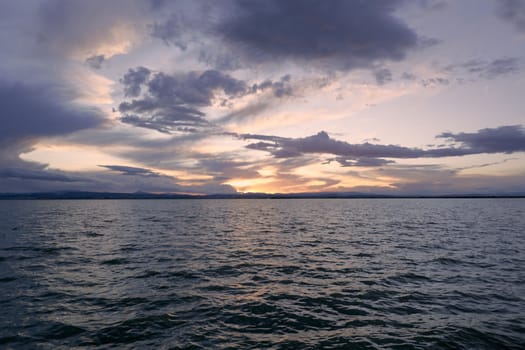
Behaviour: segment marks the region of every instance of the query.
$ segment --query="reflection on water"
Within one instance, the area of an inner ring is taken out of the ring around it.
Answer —
[[[0,201],[0,347],[15,348],[100,347],[229,348],[328,348],[470,349],[521,348],[525,347],[525,199],[334,199],[278,200],[255,200],[212,200]]]

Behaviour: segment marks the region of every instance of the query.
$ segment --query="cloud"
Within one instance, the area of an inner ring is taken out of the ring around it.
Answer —
[[[40,3],[40,9],[37,21],[39,35],[40,48],[51,55],[61,55],[79,58],[83,60],[88,57],[104,55],[108,58],[116,54],[124,53],[143,35],[139,32],[144,29],[149,17],[153,13],[154,7],[149,1],[135,0],[116,0],[112,1],[94,0],[89,1],[75,0],[50,0]]]
[[[94,69],[101,69],[102,65],[102,64],[105,60],[105,56],[103,55],[92,55],[94,56],[88,57],[85,61],[85,63],[89,66]]]
[[[171,13],[167,18],[159,18],[153,22],[149,27],[151,36],[161,40],[167,45],[173,45],[184,51],[188,49],[191,45],[199,44],[202,39],[201,35],[209,34],[210,27],[217,18],[223,7],[228,7],[231,1],[223,1],[219,3],[214,1],[206,0],[195,1],[189,0],[174,0],[170,1],[156,1],[159,3],[158,10],[163,13]]]
[[[400,75],[400,79],[403,80],[413,82],[419,79],[419,84],[426,88],[429,87],[443,86],[448,85],[451,83],[449,79],[441,76],[430,77],[424,79],[420,79],[415,73],[404,72]],[[374,72],[376,77],[376,81],[381,85],[392,80],[392,75],[390,71],[384,71],[380,70]],[[445,69],[448,70],[452,70],[455,69],[450,66]]]
[[[260,176],[258,172],[250,168],[245,168],[252,164],[248,162],[234,161],[227,159],[220,159],[220,157],[216,157],[212,159],[203,159],[199,161],[197,168],[205,170],[205,172],[209,174],[213,174],[216,180],[223,181],[233,178],[257,178]]]
[[[266,80],[258,84],[254,84],[251,88],[253,92],[268,90],[272,91],[275,97],[291,96],[293,94],[291,85],[290,84],[291,79],[291,75],[288,74],[282,77],[281,77],[279,81]]]
[[[152,78],[148,83],[148,90],[150,94],[160,100],[165,100],[193,105],[208,106],[211,104],[217,90],[221,90],[229,97],[236,97],[244,95],[247,91],[247,87],[245,82],[234,78],[217,70],[207,70],[203,72],[190,72],[181,74],[169,75],[161,72],[154,74]]]
[[[422,7],[424,10],[437,11],[445,9],[449,4],[448,5],[448,0],[418,0],[418,5]]]
[[[154,172],[149,169],[137,167],[124,166],[120,165],[99,165],[99,167],[107,168],[107,169],[121,173],[122,175],[137,176],[157,177],[160,176],[158,173]]]
[[[508,22],[512,24],[516,30],[520,31],[525,33],[525,2],[521,0],[498,0],[498,13],[501,18]]]
[[[42,169],[34,170],[36,169],[20,168],[5,168],[0,170],[0,179],[34,180],[42,181],[55,182],[77,182],[84,181],[86,180],[76,177],[70,176],[62,172],[56,171],[45,171]]]
[[[391,188],[383,192],[394,194],[419,195],[474,194],[488,194],[492,195],[496,194],[521,193],[525,193],[525,185],[523,182],[523,176],[514,176],[466,175],[460,174],[455,170],[444,167],[433,165],[412,166],[394,165],[396,166],[377,168],[366,174],[371,177],[384,177],[395,178],[390,184]]]
[[[174,13],[169,19],[164,22],[160,23],[156,22],[151,26],[151,36],[162,40],[168,45],[172,44],[181,49],[186,50],[188,45],[186,40],[183,35],[187,33],[187,23],[185,23],[185,18],[179,13]]]
[[[343,167],[376,167],[383,166],[389,164],[395,163],[394,161],[381,158],[377,158],[363,157],[355,158],[337,157],[332,160],[336,161]]]
[[[146,83],[150,76],[151,72],[150,70],[144,67],[138,67],[135,69],[129,69],[127,73],[123,77],[120,81],[124,86],[124,92],[126,97],[138,97],[141,93],[141,86]]]
[[[516,73],[520,70],[519,63],[519,59],[511,57],[505,57],[507,58],[502,58],[494,60],[486,65],[485,70],[483,73],[487,78],[492,79],[500,76],[505,75]]]
[[[135,69],[129,69],[120,81],[123,85],[126,97],[139,97],[119,104],[118,109],[122,116],[120,120],[125,123],[140,127],[153,129],[163,133],[184,132],[195,132],[201,129],[215,127],[205,118],[206,114],[200,109],[211,105],[217,102],[224,106],[234,100],[244,96],[261,92],[271,91],[275,98],[279,98],[292,95],[292,89],[290,83],[291,78],[288,74],[277,81],[268,80],[250,85],[246,82],[216,70],[208,70],[201,72],[192,71],[170,75],[162,72],[154,72],[144,67],[139,67]],[[234,118],[232,113],[226,120]]]
[[[245,82],[234,78],[215,70],[208,70],[201,73],[197,72],[189,72],[181,74],[169,75],[162,72],[152,72],[144,67],[138,67],[127,72],[121,80],[126,96],[138,97],[144,88],[144,95],[138,99],[134,99],[130,102],[122,102],[118,109],[122,114],[121,121],[135,126],[153,129],[165,133],[172,133],[176,131],[194,131],[198,128],[210,127],[211,125],[205,118],[205,113],[201,112],[199,108],[209,106],[213,103],[219,92],[224,93],[226,99],[244,96],[248,91],[248,87]]]
[[[213,6],[207,1],[178,1],[174,1],[166,2],[162,10],[166,12],[170,10],[173,11],[168,18],[161,21],[155,21],[149,27],[151,36],[161,40],[169,46],[173,45],[183,51],[187,50],[191,46],[200,43],[202,39],[201,35],[207,31],[213,19]]]
[[[0,138],[4,140],[41,137],[67,134],[79,130],[100,126],[103,120],[102,113],[97,109],[78,105],[72,102],[75,96],[64,86],[51,85],[31,86],[25,84],[0,81],[0,122],[2,126],[0,130]]]
[[[359,2],[340,0],[331,1],[299,0],[282,1],[278,0],[270,1],[237,1],[238,10],[221,22],[216,29],[224,39],[243,51],[253,61],[288,59],[307,60],[328,60],[340,69],[348,69],[366,66],[377,60],[402,60],[408,50],[417,46],[418,40],[416,33],[400,20],[392,15],[402,2],[397,0]]]
[[[377,84],[382,85],[392,81],[392,73],[389,69],[385,68],[382,68],[375,71],[374,70],[374,74]]]
[[[421,38],[399,18],[395,17],[395,12],[405,1],[399,0],[355,1],[337,0],[328,1],[308,0],[257,0],[253,1],[236,0],[217,4],[210,2],[191,6],[187,4],[172,8],[173,14],[165,21],[153,24],[151,35],[184,50],[193,43],[200,45],[204,44],[201,54],[203,60],[209,63],[225,61],[221,56],[220,47],[229,47],[228,62],[223,62],[222,67],[248,66],[260,63],[273,63],[288,60],[339,70],[346,70],[365,67],[372,67],[375,62],[386,60],[398,61],[403,59],[408,51],[424,46],[425,40]],[[220,42],[219,49],[212,48],[216,42]],[[196,40],[199,35],[202,40]]]
[[[405,159],[424,158],[436,158],[489,153],[504,153],[525,152],[525,129],[519,125],[483,129],[473,133],[460,133],[456,134],[448,132],[442,133],[436,137],[459,143],[456,147],[452,146],[426,149],[389,145],[372,144],[367,142],[359,144],[353,144],[343,141],[332,139],[326,132],[322,131],[315,135],[302,138],[287,138],[264,135],[243,134],[238,137],[247,140],[259,140],[259,142],[250,143],[246,147],[250,149],[269,152],[276,158],[288,158],[299,157],[305,154],[327,154],[339,156],[333,159],[337,161],[343,166],[379,166],[391,163],[391,161],[383,158]]]
[[[445,71],[455,71],[459,70],[468,74],[478,76],[476,77],[487,79],[494,79],[503,76],[516,73],[520,71],[520,60],[515,57],[502,57],[491,61],[483,60],[473,60],[445,67]]]
[[[500,161],[495,162],[491,162],[473,165],[456,168],[457,171],[459,171],[471,169],[476,169],[494,166],[494,165],[498,165],[506,163],[510,161],[517,160],[520,158],[507,158]]]
[[[271,101],[265,100],[263,101],[259,101],[256,103],[251,104],[247,106],[234,111],[223,116],[216,122],[219,124],[226,124],[232,122],[243,122],[252,120],[272,106]]]
[[[54,191],[79,191],[102,192],[118,192],[129,193],[138,191],[147,192],[178,193],[210,194],[219,193],[236,193],[235,189],[231,186],[222,184],[216,181],[196,181],[190,185],[181,184],[176,178],[164,175],[153,176],[131,173],[127,174],[108,172],[63,172],[55,170],[45,169],[32,171],[23,167],[23,169],[0,169],[0,192],[31,192]]]
[[[519,125],[513,125],[509,126],[503,126],[496,128],[490,128],[482,129],[474,133],[464,133],[466,132],[457,133],[445,132],[437,136],[437,137],[460,143],[462,148],[467,149],[473,153],[504,153],[525,152],[525,128]]]
[[[450,83],[449,79],[444,78],[440,77],[436,77],[434,78],[430,78],[421,80],[420,83],[425,87],[432,87],[440,85],[447,85]]]
[[[351,144],[346,142],[333,139],[325,132],[321,130],[318,134],[302,138],[286,138],[245,134],[240,137],[244,139],[251,139],[264,140],[266,141],[254,143],[247,145],[247,148],[267,151],[271,153],[277,158],[283,158],[296,157],[305,154],[313,153],[318,154],[331,154],[355,159],[362,158],[377,158],[381,157],[394,158],[417,158],[424,155],[425,151],[420,149],[391,145],[384,145],[372,144],[367,142],[362,144]]]
[[[121,80],[125,90],[126,96],[137,97],[141,94],[141,87],[146,87],[148,96],[160,102],[170,103],[174,103],[178,105],[188,105],[209,106],[212,102],[215,96],[216,90],[221,90],[229,97],[241,96],[247,92],[247,86],[245,82],[234,78],[221,72],[214,70],[207,70],[203,72],[195,72],[195,71],[171,75],[161,72],[152,72],[143,66],[138,68],[129,70]]]
[[[165,108],[162,110],[150,115],[126,114],[120,118],[121,122],[138,127],[153,129],[162,133],[171,134],[175,132],[196,132],[198,128],[211,127],[211,124],[203,118],[204,114],[196,110],[190,108],[176,107]],[[128,108],[122,105],[119,109],[121,112]]]
[[[65,135],[78,131],[98,127],[102,125],[104,119],[102,114],[97,108],[90,108],[73,103],[75,95],[68,87],[52,84],[33,86],[14,82],[0,81],[0,135],[0,180],[6,185],[2,188],[10,190],[13,181],[17,183],[30,181],[65,182],[74,182],[81,181],[76,177],[72,177],[62,172],[46,170],[46,165],[22,160],[19,155],[30,151],[37,142],[44,138]]]
[[[134,192],[138,191],[149,192],[182,193],[207,194],[220,193],[236,193],[235,189],[231,186],[222,184],[220,180],[192,180],[190,184],[185,184],[180,180],[174,177],[158,173],[147,168],[118,165],[99,165],[112,171],[97,171],[67,172],[48,168],[45,164],[27,162],[19,159],[15,162],[6,163],[0,154],[1,167],[0,171],[0,192],[30,192],[53,191],[81,191],[104,192]]]
[[[55,186],[77,186],[82,182],[87,181],[83,177],[57,170],[48,169],[46,164],[26,161],[20,158],[21,154],[26,153],[32,150],[34,145],[39,139],[34,136],[26,137],[3,139],[5,138],[0,137],[0,192],[22,192],[47,190]]]
[[[411,81],[413,81],[417,79],[417,76],[415,74],[407,72],[403,72],[402,76],[401,74],[401,79]]]
[[[105,174],[106,181],[121,182],[119,186],[123,192],[137,191],[164,192],[170,192],[206,194],[225,193],[236,193],[235,189],[228,185],[223,185],[221,179],[208,180],[204,181],[192,180],[192,185],[187,185],[181,184],[182,181],[172,176],[164,175],[147,168],[118,165],[98,165],[118,173],[118,175],[109,174]],[[98,173],[95,177],[97,179],[105,178]],[[115,188],[115,185],[111,185],[110,188]]]

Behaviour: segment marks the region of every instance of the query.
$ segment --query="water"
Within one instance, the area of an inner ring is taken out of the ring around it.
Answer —
[[[524,349],[525,342],[525,199],[336,199],[262,200],[126,200],[0,201],[0,348],[27,349],[96,348],[227,349]]]

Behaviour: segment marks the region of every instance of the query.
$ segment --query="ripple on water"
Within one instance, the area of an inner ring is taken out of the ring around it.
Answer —
[[[525,259],[525,200],[320,200],[52,201],[0,202],[0,214],[7,219],[0,222],[0,346],[8,348],[66,348],[277,349],[525,349],[525,275],[522,270]]]

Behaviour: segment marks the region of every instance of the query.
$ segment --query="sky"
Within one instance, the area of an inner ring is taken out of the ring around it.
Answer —
[[[525,194],[525,0],[169,0],[84,0],[0,1],[0,192],[94,191],[210,194],[244,192],[288,193],[307,192],[351,192],[406,195],[481,194]]]

